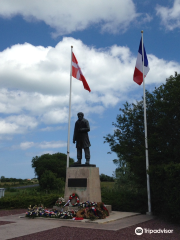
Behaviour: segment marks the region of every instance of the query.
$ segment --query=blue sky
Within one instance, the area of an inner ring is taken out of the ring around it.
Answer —
[[[70,156],[76,160],[76,149],[72,141],[74,125],[77,118],[77,112],[81,111],[85,113],[85,118],[89,120],[91,129],[89,135],[91,143],[91,162],[99,167],[100,172],[111,176],[116,167],[112,160],[116,158],[116,154],[107,154],[110,150],[109,145],[103,143],[103,136],[113,132],[112,122],[115,122],[119,109],[127,101],[131,103],[141,99],[143,92],[143,87],[133,82],[133,76],[141,34],[141,30],[144,30],[144,42],[149,62],[150,70],[146,78],[146,89],[150,91],[164,83],[166,79],[176,71],[179,72],[180,62],[179,54],[180,50],[179,38],[180,32],[180,0],[166,0],[162,1],[146,0],[115,0],[111,1],[105,0],[88,1],[75,0],[40,0],[36,1],[24,0],[0,0],[0,30],[1,34],[0,45],[0,149],[1,153],[0,160],[0,176],[22,178],[34,178],[34,172],[31,166],[31,161],[34,156],[39,156],[46,153],[67,152],[70,63],[71,45],[73,45],[74,53],[91,89],[91,93],[85,90],[81,82],[73,78],[72,89],[71,134]]]

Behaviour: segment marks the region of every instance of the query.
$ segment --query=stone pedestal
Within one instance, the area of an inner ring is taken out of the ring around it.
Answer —
[[[93,167],[86,167],[82,166],[84,167],[71,167],[67,168],[66,177],[65,191],[65,195],[64,197],[66,202],[68,201],[69,197],[72,193],[77,193],[80,199],[80,202],[88,201],[93,202],[101,202],[101,192],[100,183],[99,172],[99,168]]]
[[[64,208],[55,206],[53,206],[53,209],[55,209],[59,211],[72,211],[79,210],[79,209],[76,205],[75,207],[65,206]],[[112,206],[110,205],[106,205],[105,206],[108,210],[110,214],[112,211]]]

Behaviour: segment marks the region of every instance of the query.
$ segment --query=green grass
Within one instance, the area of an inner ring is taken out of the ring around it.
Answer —
[[[19,195],[37,195],[38,193],[39,187],[26,188],[20,189],[16,189],[8,187],[5,191],[5,195],[3,196],[7,197],[11,197],[11,196],[13,197]]]
[[[37,182],[25,181],[23,182],[0,182],[0,188],[1,188],[16,187],[30,185],[34,185],[39,183]]]
[[[106,204],[112,205],[112,209],[115,211],[132,211],[140,212],[144,213],[147,207],[146,191],[138,193],[135,189],[133,190],[128,188],[122,187],[117,187],[115,182],[101,182],[101,191],[102,201]],[[0,199],[0,209],[21,208],[28,208],[29,205],[39,205],[41,202],[44,206],[48,207],[52,207],[55,203],[58,197],[64,197],[64,190],[60,191],[62,192],[54,191],[49,192],[41,191],[39,187],[32,187],[34,188],[16,189],[10,188],[5,191],[5,197]]]
[[[47,192],[45,191],[41,191],[39,187],[31,187],[33,188],[28,188],[18,189],[8,188],[6,191],[5,189],[5,193],[4,197],[0,198],[0,209],[4,209],[21,208],[28,208],[29,205],[33,205],[31,206],[42,204],[47,207],[52,207],[57,199],[62,196],[63,198],[64,194],[62,190],[62,192],[54,191]]]
[[[8,197],[12,196],[13,197],[19,195],[37,195],[42,194],[42,195],[46,194],[45,190],[44,192],[40,191],[40,188],[38,187],[27,188],[19,189],[15,189],[11,187],[8,187],[5,191],[5,196]],[[101,183],[101,187],[102,191],[104,189],[110,190],[114,188],[115,184],[115,182],[101,182],[100,185]],[[59,194],[63,197],[64,196],[64,192],[63,191]],[[58,191],[54,191],[52,192],[56,192]]]
[[[9,188],[6,190],[5,191],[4,197],[13,197],[11,198],[21,196],[21,197],[28,196],[42,196],[52,194],[58,194],[58,195],[63,197],[64,196],[64,192],[63,191],[59,192],[54,190],[55,191],[46,192],[48,191],[41,191],[39,187],[31,187],[33,188],[29,188],[17,189]]]
[[[113,189],[115,185],[115,182],[101,182],[100,185],[101,183],[101,188]]]

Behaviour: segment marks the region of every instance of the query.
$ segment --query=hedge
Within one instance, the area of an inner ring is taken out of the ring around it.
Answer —
[[[45,208],[46,207],[52,207],[55,203],[59,197],[59,195],[57,194],[50,194],[46,195],[32,196],[29,195],[25,196],[27,195],[20,196],[22,195],[11,197],[4,197],[0,198],[0,209],[24,208],[28,208],[30,204],[33,207],[35,205],[39,206],[37,205],[43,204]]]
[[[164,218],[173,222],[180,223],[180,164],[178,163],[169,163],[171,164],[159,165],[150,168],[150,177],[152,205],[152,212],[156,215],[162,216]]]
[[[146,213],[148,209],[147,202],[147,190],[145,189],[136,190],[138,189],[128,189],[122,188],[116,189],[107,189],[103,188],[101,192],[102,200],[105,204],[110,205],[112,205],[112,210],[114,211],[118,211],[135,212]]]

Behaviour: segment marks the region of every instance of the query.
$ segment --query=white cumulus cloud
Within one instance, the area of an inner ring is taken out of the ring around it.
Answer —
[[[25,115],[11,115],[11,116],[3,118],[0,118],[0,134],[11,134],[24,133],[35,128],[38,124],[37,120],[33,117]]]
[[[39,142],[38,146],[43,149],[48,148],[57,148],[66,147],[67,145],[67,143],[65,142],[60,141],[56,141],[48,142],[45,141],[40,143]]]
[[[73,1],[75,0],[40,0],[36,1],[26,0],[20,1],[22,0],[0,0],[0,16],[7,18],[11,18],[17,15],[22,15],[25,20],[30,21],[38,20],[39,21],[43,21],[50,26],[56,30],[54,36],[66,34],[70,33],[74,31],[80,31],[85,29],[91,25],[95,24],[101,27],[101,30],[115,33],[120,30],[125,30],[128,26],[138,15],[136,12],[135,5],[132,0],[115,0],[111,1],[107,0],[95,0],[97,1],[88,0],[84,1],[80,0]]]
[[[173,6],[170,8],[171,7],[166,7],[158,5],[156,8],[156,12],[158,16],[160,16],[162,23],[168,30],[172,30],[176,28],[180,28],[180,0],[174,0]]]
[[[131,91],[136,90],[138,86],[133,81],[133,75],[137,56],[134,56],[128,47],[114,45],[108,48],[97,49],[86,45],[81,41],[73,38],[64,38],[54,47],[50,47],[34,46],[28,43],[15,45],[10,48],[6,49],[0,53],[0,115],[0,134],[10,134],[21,133],[35,129],[38,125],[43,124],[43,128],[47,130],[53,129],[52,124],[60,125],[54,127],[60,127],[68,122],[69,95],[70,83],[70,49],[72,44],[76,56],[83,73],[91,89],[90,93],[83,88],[82,82],[76,79],[72,78],[72,111],[71,116],[76,116],[77,112],[82,111],[88,116],[93,113],[98,114],[102,114],[104,110],[115,106],[120,102],[125,102],[129,97]],[[171,75],[180,68],[180,64],[176,62],[160,59],[156,56],[152,54],[148,54],[150,69],[146,80],[146,84],[161,84]],[[34,53],[29,59],[28,55],[31,48]],[[19,54],[16,59],[17,51]],[[146,51],[148,52],[148,45]]]
[[[25,150],[34,146],[36,144],[33,142],[24,142],[20,144],[20,148],[23,150]]]
[[[50,142],[44,141],[42,142],[23,142],[19,144],[21,145],[17,146],[13,146],[13,148],[19,148],[23,150],[24,150],[34,147],[43,149],[56,148],[66,147],[67,145],[67,143],[62,141],[52,141]]]

